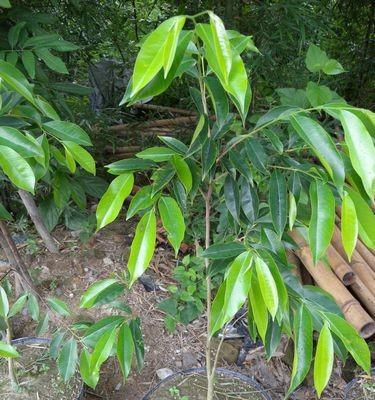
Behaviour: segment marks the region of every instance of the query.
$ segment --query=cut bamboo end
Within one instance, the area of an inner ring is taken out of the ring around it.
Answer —
[[[328,261],[332,269],[336,275],[342,282],[346,286],[351,285],[355,280],[355,274],[350,267],[333,246],[330,245],[327,250],[327,255]]]

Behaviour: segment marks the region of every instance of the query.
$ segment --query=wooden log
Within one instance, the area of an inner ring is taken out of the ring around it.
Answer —
[[[106,146],[104,150],[105,153],[115,154],[122,153],[137,152],[140,150],[140,146],[122,146],[118,147]]]
[[[366,262],[373,271],[375,272],[375,255],[359,240],[358,240],[356,245],[356,249],[361,256]]]
[[[328,261],[332,269],[336,275],[342,282],[346,286],[351,285],[355,280],[355,275],[353,271],[350,267],[333,246],[330,245],[327,250],[326,254],[327,254]]]
[[[367,264],[358,252],[357,250],[354,250],[351,261],[347,261],[350,266],[354,272],[359,278],[367,287],[374,296],[375,294],[375,273]],[[344,249],[341,240],[341,234],[339,228],[335,226],[332,240],[332,244],[341,256],[346,260],[348,260]]]
[[[372,317],[375,317],[375,297],[361,280],[357,277],[355,277],[355,279],[353,283],[352,283],[350,287],[357,297],[365,307]]]
[[[131,106],[132,108],[148,110],[160,112],[168,112],[170,113],[183,115],[190,116],[196,116],[196,114],[194,111],[181,109],[179,108],[150,104],[146,104],[138,103],[140,104],[135,104]]]
[[[197,116],[188,116],[184,117],[180,117],[169,119],[162,119],[138,123],[124,124],[115,125],[108,128],[111,131],[123,131],[129,129],[144,129],[152,127],[162,127],[175,126],[195,123],[197,120]]]
[[[359,332],[362,337],[367,338],[371,336],[375,333],[375,322],[368,313],[364,310],[360,304],[327,265],[321,262],[314,265],[311,251],[304,239],[296,230],[289,233],[289,234],[297,244],[299,248],[296,253],[319,287],[331,294],[341,309],[348,322],[352,324],[355,329]]]

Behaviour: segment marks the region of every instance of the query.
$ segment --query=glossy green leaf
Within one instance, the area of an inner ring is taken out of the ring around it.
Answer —
[[[258,280],[256,274],[252,274],[251,281],[251,287],[249,291],[249,304],[250,304],[256,326],[261,339],[265,344],[266,339],[266,335],[268,324],[268,313],[267,308],[264,302]]]
[[[158,207],[163,226],[167,232],[168,239],[175,251],[175,255],[177,256],[180,246],[184,238],[185,232],[185,223],[183,215],[177,203],[173,198],[169,197],[162,196],[158,203]]]
[[[213,244],[202,252],[200,256],[212,259],[225,259],[235,257],[244,252],[246,249],[244,245],[236,242],[231,243]]]
[[[10,4],[9,0],[0,0],[0,7],[3,8],[11,8],[11,4]]]
[[[40,318],[40,319],[35,331],[36,336],[42,336],[48,331],[49,327],[49,322],[50,318],[48,313],[47,313],[43,316],[45,317]]]
[[[229,268],[224,281],[221,285],[212,303],[211,316],[211,334],[213,334],[223,327],[225,323],[231,320],[246,300],[250,287],[251,266],[253,257],[252,252],[248,251],[238,255]]]
[[[277,233],[281,237],[286,225],[287,217],[287,191],[286,182],[283,174],[280,171],[276,170],[272,173],[269,184],[269,205],[273,224]]]
[[[113,180],[109,186],[107,190],[102,197],[97,207],[96,213],[97,223],[97,228],[100,229],[112,222],[116,219],[122,207],[123,203],[130,193],[133,187],[134,181],[134,177],[132,173],[125,173],[120,175]]]
[[[207,76],[205,79],[213,105],[216,117],[219,124],[222,125],[224,122],[229,112],[229,104],[227,96],[222,86],[217,78],[213,76]]]
[[[323,69],[329,59],[326,53],[317,46],[313,44],[311,44],[308,49],[305,60],[307,69],[312,72],[317,72]]]
[[[20,356],[20,355],[14,347],[0,340],[0,357],[11,358],[15,358]]]
[[[248,181],[244,181],[241,186],[241,203],[242,209],[246,217],[252,226],[258,218],[259,204],[259,200],[257,192],[254,188]]]
[[[173,137],[165,136],[158,136],[159,139],[170,148],[174,151],[178,153],[178,154],[185,155],[188,150],[188,148],[184,143],[177,139]]]
[[[84,345],[94,348],[96,344],[99,339],[105,332],[114,330],[125,321],[125,317],[117,315],[112,315],[114,316],[105,317],[89,327],[89,328],[85,333],[84,337],[81,339]]]
[[[179,36],[185,22],[185,16],[180,16],[176,18],[175,22],[169,31],[164,48],[163,59],[164,79],[166,78],[172,66],[175,56],[177,48]]]
[[[178,177],[181,182],[185,188],[186,192],[189,193],[192,187],[193,180],[192,175],[190,169],[188,165],[182,158],[182,157],[177,156],[173,156],[172,159],[172,163],[174,166]]]
[[[58,330],[53,334],[52,339],[49,348],[49,354],[53,360],[56,360],[60,351],[62,341],[65,335],[65,332]]]
[[[345,177],[344,163],[330,136],[319,123],[312,119],[301,115],[297,115],[290,118],[290,120],[292,125],[301,138],[309,145],[317,156],[324,167],[332,178],[339,190],[342,188]]]
[[[9,318],[15,315],[22,310],[25,305],[28,298],[28,294],[26,293],[22,295],[14,302],[14,303],[10,309],[8,316]]]
[[[150,160],[156,162],[161,162],[170,160],[173,156],[177,154],[175,151],[169,148],[165,147],[159,147],[155,146],[155,147],[148,148],[136,154],[137,157],[146,160]]]
[[[290,385],[288,391],[287,396],[299,386],[305,378],[310,368],[312,359],[313,343],[313,330],[311,314],[304,305],[300,305],[295,315],[293,328],[294,332],[294,355],[292,372]]]
[[[332,92],[328,87],[323,85],[319,85],[314,82],[309,82],[307,85],[306,92],[306,96],[310,103],[312,107],[315,107],[323,105],[331,101],[333,97],[333,93]]]
[[[133,355],[135,350],[134,345],[132,334],[130,328],[127,324],[123,324],[120,328],[118,335],[117,348],[117,356],[124,379],[126,379],[130,373],[132,362]]]
[[[33,320],[37,322],[39,321],[40,311],[38,301],[35,295],[33,294],[29,294],[28,297],[28,302],[27,304],[28,308],[28,312],[30,316]]]
[[[279,303],[278,293],[275,281],[266,263],[260,258],[256,256],[255,260],[255,264],[259,285],[262,295],[265,304],[273,319],[274,318],[278,309]]]
[[[171,167],[173,166],[168,165],[166,166],[161,168],[157,170],[152,174],[151,179],[153,180],[152,191],[152,196],[153,196],[164,188],[171,181],[174,176],[176,172],[174,168]]]
[[[254,139],[248,139],[245,143],[245,147],[246,151],[250,164],[251,164],[259,171],[264,174],[268,174],[268,172],[266,168],[267,159],[267,155],[266,155],[260,142]]]
[[[345,134],[345,141],[348,147],[350,159],[355,170],[361,178],[364,187],[370,199],[373,199],[375,195],[375,147],[372,139],[365,126],[359,118],[351,112],[343,110],[341,113],[341,122],[343,126]]]
[[[92,144],[90,139],[86,132],[82,128],[75,124],[70,122],[64,121],[49,121],[51,122],[44,123],[43,126],[44,129],[53,136],[61,140],[74,142],[74,143],[85,146],[91,146]]]
[[[126,159],[117,161],[113,163],[106,165],[106,168],[109,168],[108,172],[112,174],[119,175],[125,172],[139,171],[152,169],[152,168],[158,166],[153,161],[133,158],[130,159]]]
[[[321,329],[317,345],[315,358],[314,365],[314,385],[316,389],[319,399],[322,392],[326,386],[328,382],[331,375],[333,366],[334,358],[334,349],[332,336],[329,327],[327,323],[325,322],[322,329]]]
[[[130,219],[133,216],[138,212],[147,208],[151,206],[155,203],[156,199],[155,197],[152,197],[152,187],[149,185],[141,188],[134,196],[131,201],[127,212],[126,219]]]
[[[270,360],[271,358],[277,350],[278,347],[280,343],[281,337],[281,327],[276,320],[273,320],[268,326],[266,334],[265,343],[265,348],[267,356],[267,359]]]
[[[341,220],[341,232],[342,244],[350,262],[354,250],[356,245],[358,233],[358,222],[356,210],[354,203],[349,194],[345,193],[342,201]]]
[[[69,380],[74,374],[76,369],[76,365],[78,357],[77,352],[77,343],[75,339],[71,337],[64,345],[61,350],[57,361],[59,372],[61,376],[65,382]]]
[[[333,59],[329,59],[324,65],[322,69],[323,72],[328,75],[336,75],[345,72],[344,68],[342,66],[337,60]]]
[[[25,21],[21,22],[20,22],[10,28],[8,32],[8,40],[9,44],[12,49],[14,48],[18,41],[21,30],[22,30],[26,23]]]
[[[90,364],[90,371],[98,371],[103,363],[107,360],[110,355],[111,351],[116,339],[117,332],[116,328],[112,330],[109,330],[104,333],[97,342],[93,351],[91,355]]]
[[[218,147],[216,142],[212,138],[208,138],[205,142],[202,147],[202,179],[203,179],[208,175],[210,174],[211,170],[215,163],[217,155],[218,155]]]
[[[69,73],[65,64],[60,57],[58,57],[54,55],[46,48],[36,48],[35,51],[36,55],[47,65],[47,67],[56,72],[64,74],[68,74]]]
[[[0,287],[0,316],[4,317],[5,319],[8,315],[9,311],[9,304],[7,295],[3,287],[1,285]]]
[[[112,278],[108,278],[103,280],[97,281],[90,286],[84,293],[81,298],[80,303],[80,307],[83,308],[90,308],[94,306],[97,299],[100,294],[118,282],[116,279]]]
[[[89,152],[79,145],[73,142],[69,141],[63,141],[64,146],[69,149],[75,161],[84,169],[88,172],[94,175],[95,175],[96,172],[95,161]]]
[[[335,215],[335,200],[331,190],[328,185],[323,183],[320,181],[315,181],[310,185],[311,218],[309,226],[309,242],[313,257],[314,265],[325,253],[325,252],[329,245],[333,235]]]
[[[0,220],[11,221],[13,219],[12,216],[6,209],[0,201]]]
[[[74,174],[76,170],[76,163],[72,154],[70,150],[65,146],[64,145],[65,152],[65,156],[66,164],[69,170],[72,174]]]
[[[99,371],[97,370],[91,370],[90,366],[91,362],[91,354],[84,348],[81,353],[79,364],[80,368],[80,373],[83,380],[85,384],[94,389],[95,389],[99,379]]]
[[[240,212],[240,195],[238,185],[236,181],[228,174],[225,180],[224,187],[224,192],[225,202],[229,211],[235,220],[239,222]]]
[[[152,210],[145,214],[138,223],[133,241],[131,247],[128,263],[128,269],[130,273],[130,286],[134,283],[137,278],[139,278],[148,267],[153,255],[155,246],[156,236],[156,219],[155,212]]]
[[[280,140],[278,135],[273,129],[269,128],[267,129],[263,129],[262,132],[263,134],[267,136],[267,137],[270,141],[272,145],[279,154],[282,154],[283,152],[283,146],[284,148],[282,141]]]
[[[8,147],[0,145],[0,166],[4,172],[12,182],[19,188],[23,189],[32,193],[34,193],[35,177],[32,169],[28,163],[15,151]]]
[[[141,326],[140,328],[141,322],[139,317],[136,318],[130,321],[129,326],[130,329],[132,334],[134,346],[134,351],[137,364],[138,372],[142,369],[144,362],[144,350],[145,352],[141,328]]]
[[[292,230],[296,219],[297,213],[297,207],[295,198],[292,192],[289,192],[289,230]]]
[[[360,367],[368,373],[370,373],[371,364],[371,360],[370,351],[368,346],[366,342],[352,326],[343,318],[335,314],[328,312],[324,312],[324,317],[328,319],[330,326],[330,330],[337,335],[356,362]]]
[[[46,300],[48,301],[47,302],[52,309],[60,315],[63,316],[70,316],[71,313],[70,312],[68,305],[63,301],[59,299],[55,298],[50,298]]]

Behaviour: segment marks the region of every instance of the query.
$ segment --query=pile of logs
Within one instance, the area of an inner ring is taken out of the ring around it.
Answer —
[[[364,339],[375,335],[375,255],[373,251],[368,249],[359,239],[350,262],[346,256],[341,239],[339,210],[338,213],[332,241],[327,251],[326,256],[329,266],[323,261],[319,261],[315,266],[311,252],[304,238],[297,230],[293,230],[290,235],[300,248],[294,253],[289,254],[289,261],[297,267],[295,271],[299,276],[303,283],[308,284],[313,283],[332,295],[341,309],[347,321],[353,325]]]

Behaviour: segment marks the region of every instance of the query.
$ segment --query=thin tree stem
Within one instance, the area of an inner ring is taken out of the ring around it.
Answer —
[[[8,360],[8,369],[9,377],[11,384],[11,386],[13,390],[17,390],[18,386],[18,383],[15,371],[14,365],[13,358],[9,357]],[[12,332],[10,324],[8,318],[5,318],[6,325],[7,327],[6,331],[7,337],[7,344],[11,346],[12,344]]]

